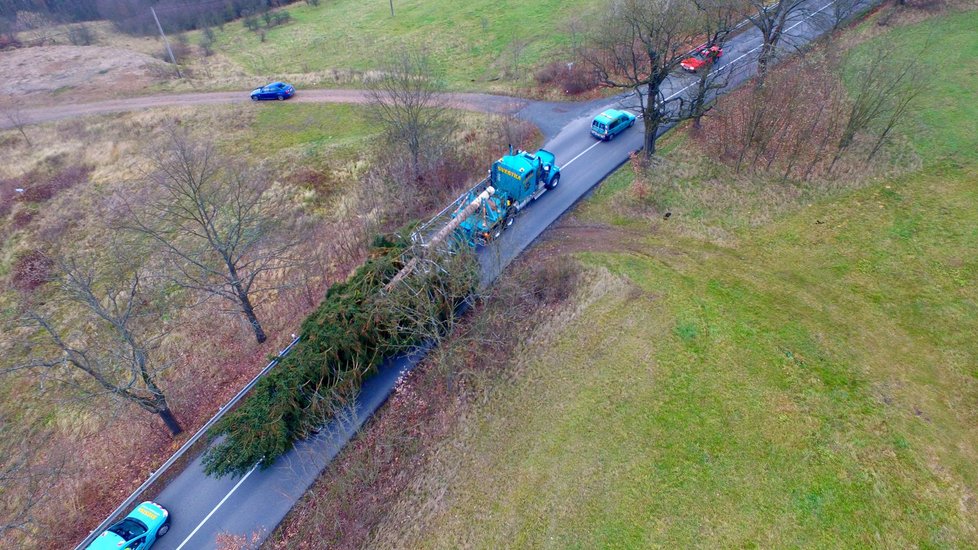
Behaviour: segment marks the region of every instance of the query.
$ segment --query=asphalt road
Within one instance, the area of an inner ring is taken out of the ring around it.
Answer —
[[[267,536],[370,415],[386,400],[399,376],[415,366],[425,350],[386,361],[376,376],[368,380],[350,413],[313,438],[299,443],[293,450],[266,470],[255,469],[239,479],[215,479],[204,476],[199,459],[193,462],[154,499],[171,510],[172,530],[153,547],[160,550],[215,548],[218,534]],[[605,107],[634,107],[633,98],[626,95],[609,100],[575,104],[534,102],[476,94],[455,96],[459,106],[490,105],[499,112],[508,112],[537,124],[547,137],[545,148],[555,153],[562,172],[561,184],[523,211],[514,225],[495,243],[478,251],[485,282],[493,281],[509,263],[555,221],[644,144],[641,122],[611,142],[596,142],[589,134],[590,120]],[[730,89],[754,74],[761,36],[751,28],[732,39],[714,70],[729,76]],[[822,33],[829,25],[823,17],[831,10],[831,0],[810,0],[806,10],[798,14],[790,25],[789,43],[800,47]],[[89,112],[127,110],[126,103],[102,102],[100,108],[48,110],[47,120]],[[695,77],[678,74],[668,81],[665,96],[678,97],[687,92]],[[204,94],[216,104],[242,100],[239,94]],[[343,91],[329,91],[337,98],[344,97],[353,102],[364,96]],[[136,98],[143,103],[172,104],[164,98]],[[313,101],[311,93],[302,92],[296,99]]]

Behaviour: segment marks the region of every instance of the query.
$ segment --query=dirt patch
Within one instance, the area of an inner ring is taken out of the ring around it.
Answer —
[[[67,96],[76,99],[83,96],[102,97],[116,97],[127,96],[160,80],[154,75],[166,67],[163,62],[148,55],[121,48],[94,46],[65,46],[27,47],[0,53],[0,73],[6,76],[0,82],[0,95],[18,96],[18,100],[33,104],[45,104],[64,100]]]

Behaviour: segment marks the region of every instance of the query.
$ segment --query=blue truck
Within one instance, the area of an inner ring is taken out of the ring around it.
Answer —
[[[504,229],[512,225],[517,214],[531,202],[547,191],[555,188],[560,180],[560,169],[556,164],[555,154],[541,148],[534,153],[521,150],[514,151],[511,145],[508,153],[493,163],[487,178],[469,192],[453,215],[453,219],[465,215],[456,230],[461,239],[473,246],[484,245],[499,237]],[[477,201],[481,203],[475,210],[467,207]]]

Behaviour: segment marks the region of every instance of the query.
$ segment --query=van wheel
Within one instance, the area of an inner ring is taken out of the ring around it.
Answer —
[[[160,538],[164,536],[169,530],[170,526],[169,520],[168,520],[158,529],[157,533],[157,537]]]
[[[632,119],[629,124],[628,127],[631,128],[635,123],[635,119]]]

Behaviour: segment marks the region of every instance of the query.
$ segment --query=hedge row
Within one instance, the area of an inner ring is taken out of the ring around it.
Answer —
[[[356,393],[365,377],[375,372],[383,359],[448,329],[459,304],[472,293],[478,280],[478,271],[470,253],[449,257],[447,269],[417,270],[411,278],[388,293],[382,292],[383,287],[402,267],[402,254],[408,243],[403,237],[386,237],[375,240],[368,260],[347,281],[333,285],[316,311],[303,322],[300,340],[292,351],[270,374],[260,381],[238,408],[223,418],[210,433],[211,440],[224,437],[209,449],[203,460],[206,474],[219,476],[244,474],[257,463],[266,468],[347,403]]]

